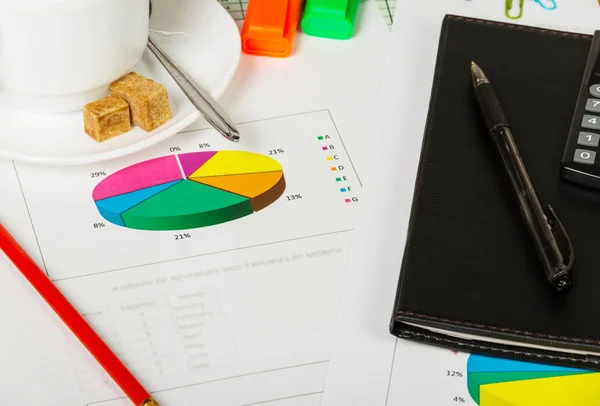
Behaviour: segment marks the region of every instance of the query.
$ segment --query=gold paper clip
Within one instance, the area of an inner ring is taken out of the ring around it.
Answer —
[[[515,20],[521,18],[523,13],[523,6],[524,0],[519,0],[519,11],[518,15],[514,16],[510,13],[513,7],[513,0],[506,0],[505,7],[505,13],[508,18]]]

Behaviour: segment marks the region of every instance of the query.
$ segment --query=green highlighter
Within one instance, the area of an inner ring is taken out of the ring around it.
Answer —
[[[335,39],[348,39],[352,37],[354,31],[354,27],[360,0],[307,0],[305,7],[301,25],[303,32],[309,35],[319,37]]]

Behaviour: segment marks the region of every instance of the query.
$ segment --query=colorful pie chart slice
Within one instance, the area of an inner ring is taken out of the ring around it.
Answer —
[[[131,229],[148,230],[179,230],[211,226],[239,219],[266,208],[278,200],[285,190],[286,184],[282,167],[276,160],[260,154],[241,151],[203,151],[162,157],[138,163],[123,169],[106,178],[96,186],[93,196],[97,209],[104,219],[113,224]]]

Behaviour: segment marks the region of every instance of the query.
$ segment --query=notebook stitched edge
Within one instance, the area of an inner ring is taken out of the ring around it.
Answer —
[[[473,23],[484,25],[489,25],[508,28],[512,28],[519,29],[525,31],[538,32],[556,36],[562,36],[580,38],[590,38],[591,36],[587,34],[582,34],[565,31],[549,29],[538,27],[529,26],[512,23],[492,21],[488,20],[480,19],[449,14],[446,16],[450,19],[461,20]]]
[[[458,347],[462,349],[488,351],[494,353],[524,355],[547,361],[556,361],[558,360],[569,361],[584,365],[589,364],[600,365],[600,359],[598,359],[587,357],[584,361],[584,359],[566,356],[541,354],[518,350],[511,350],[478,344],[466,343],[449,339],[432,334],[416,332],[407,330],[402,330],[402,335],[408,338],[411,337],[418,339],[420,338],[425,341],[435,341],[440,343],[444,343],[453,347]]]
[[[543,338],[563,340],[571,342],[595,344],[600,345],[600,341],[590,339],[567,337],[558,336],[519,330],[508,328],[498,327],[482,324],[466,322],[437,317],[409,311],[397,311],[394,317],[395,319],[400,316],[405,316],[453,324],[470,327],[472,327],[493,330],[493,331],[506,332],[528,336]]]

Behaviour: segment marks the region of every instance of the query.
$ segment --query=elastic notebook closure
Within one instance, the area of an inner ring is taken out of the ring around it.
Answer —
[[[300,16],[302,4],[302,0],[253,0],[249,2],[243,26],[241,35],[243,51],[248,54],[277,57],[286,57],[291,53],[294,38]]]
[[[335,39],[348,39],[352,37],[354,31],[354,27],[360,0],[307,0],[301,25],[303,32],[309,35],[314,36]]]

